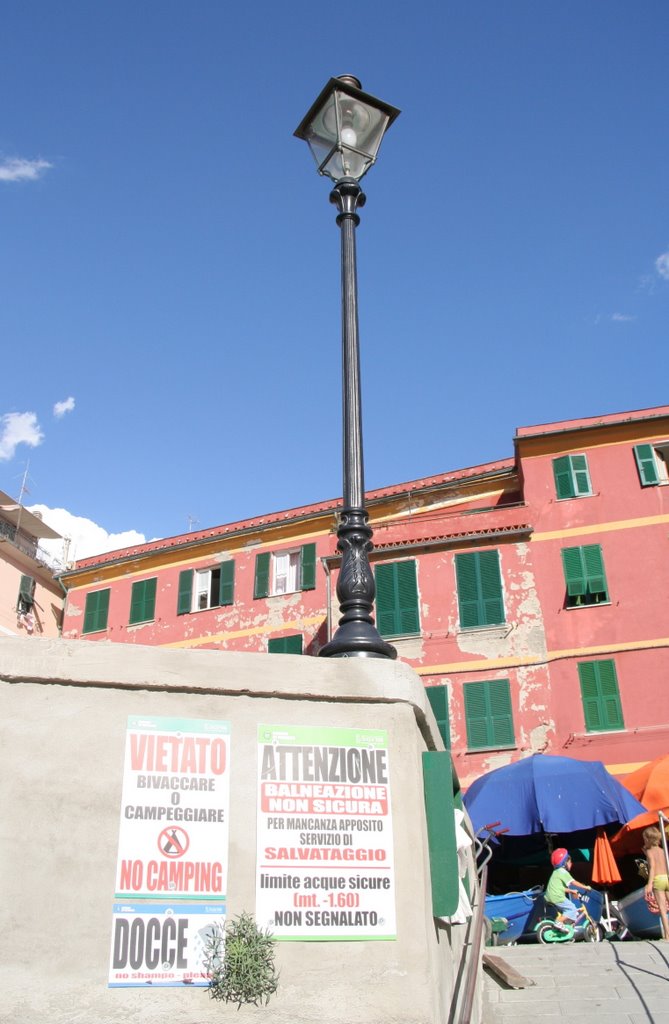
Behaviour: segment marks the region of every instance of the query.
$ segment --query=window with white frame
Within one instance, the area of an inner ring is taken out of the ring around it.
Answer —
[[[635,445],[634,450],[636,462],[642,487],[669,484],[669,441],[658,442]]]
[[[294,592],[300,589],[300,549],[291,551],[274,554],[272,560],[272,582],[271,595],[279,595]]]
[[[221,568],[217,567],[195,571],[194,580],[193,611],[197,611],[219,606]]]
[[[315,589],[316,583],[316,543],[309,543],[297,548],[279,552],[262,552],[257,555],[255,564],[254,599]]]
[[[180,572],[178,589],[177,614],[181,615],[199,611],[233,605],[234,598],[235,563],[233,559],[228,559],[217,564],[199,570],[187,569]]]

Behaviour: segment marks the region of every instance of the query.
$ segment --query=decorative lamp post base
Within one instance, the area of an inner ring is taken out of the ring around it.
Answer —
[[[395,659],[397,655],[396,649],[382,638],[373,622],[372,613],[375,591],[375,580],[369,564],[368,554],[373,546],[371,542],[372,531],[367,522],[368,516],[365,508],[346,508],[342,511],[338,532],[338,549],[342,555],[342,563],[336,590],[342,616],[333,638],[319,652],[320,657],[361,657]]]

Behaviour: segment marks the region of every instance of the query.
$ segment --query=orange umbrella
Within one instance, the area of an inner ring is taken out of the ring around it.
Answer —
[[[658,822],[657,810],[662,810],[669,817],[669,754],[650,762],[621,780],[622,784],[639,800],[648,808],[648,812],[639,815],[630,821],[612,838],[611,845],[616,855],[640,853],[642,848],[642,834],[644,829],[650,826],[657,826]]]
[[[592,875],[592,883],[604,886],[610,886],[620,882],[621,878],[610,843],[605,832],[601,829],[597,835],[594,848]]]
[[[644,829],[650,826],[658,827],[658,810],[652,810],[633,818],[618,832],[614,835],[611,841],[611,847],[617,856],[622,856],[626,854],[638,854],[642,852]],[[665,815],[669,816],[669,805],[657,809],[664,811]]]
[[[659,810],[669,805],[669,755],[665,755],[654,760],[643,766],[619,781],[649,810]]]
[[[620,882],[621,878],[610,843],[606,834],[603,829],[598,832],[595,842],[593,856],[592,881],[595,885],[610,886]],[[607,929],[612,929],[612,922],[609,904],[608,893],[604,891],[605,914],[601,920]]]

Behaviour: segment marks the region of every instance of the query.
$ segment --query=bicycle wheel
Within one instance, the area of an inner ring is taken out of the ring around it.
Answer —
[[[584,939],[588,942],[601,942],[604,934],[604,930],[602,926],[594,922],[588,922],[584,929]]]
[[[570,926],[566,932],[555,928],[552,922],[547,921],[540,924],[536,929],[538,941],[544,944],[553,944],[573,941],[574,937],[574,930]]]

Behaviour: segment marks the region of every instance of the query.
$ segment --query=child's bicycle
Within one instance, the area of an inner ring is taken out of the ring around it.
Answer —
[[[585,941],[594,942],[601,942],[602,932],[599,925],[590,915],[583,901],[579,901],[576,905],[579,912],[576,922],[565,921],[558,924],[555,919],[557,908],[549,904],[546,905],[547,915],[535,925],[534,931],[536,932],[539,942],[547,944],[560,943],[571,943],[581,936]]]

